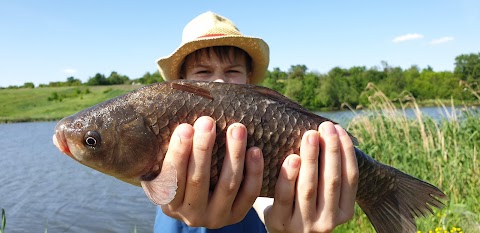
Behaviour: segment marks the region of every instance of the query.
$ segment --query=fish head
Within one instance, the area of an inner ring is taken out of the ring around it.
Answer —
[[[84,165],[117,178],[128,183],[139,186],[141,181],[155,178],[160,172],[164,154],[160,152],[159,144],[156,136],[149,125],[144,118],[131,108],[123,106],[108,106],[95,106],[63,119],[57,123],[53,137],[53,141],[60,151],[66,154],[75,160]]]

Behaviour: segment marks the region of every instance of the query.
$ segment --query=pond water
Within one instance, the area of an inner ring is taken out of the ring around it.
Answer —
[[[152,232],[155,215],[155,205],[148,200],[140,187],[133,186],[101,173],[77,163],[67,156],[61,154],[52,143],[52,136],[54,132],[55,122],[37,122],[31,123],[0,124],[0,208],[5,208],[7,219],[6,232],[45,232],[45,228],[50,232],[134,232],[135,227],[138,232]]]

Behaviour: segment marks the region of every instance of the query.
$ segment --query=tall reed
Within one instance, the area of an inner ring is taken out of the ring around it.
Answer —
[[[449,198],[444,209],[435,212],[431,217],[423,218],[417,221],[420,232],[480,232],[480,172],[477,159],[480,146],[480,115],[478,111],[467,107],[458,116],[452,101],[451,106],[448,107],[438,102],[438,106],[442,109],[442,120],[436,120],[423,114],[413,96],[406,92],[402,93],[402,97],[395,101],[391,100],[371,83],[367,88],[373,93],[368,97],[371,104],[366,112],[356,115],[348,126],[348,130],[359,140],[359,148],[380,162],[393,166],[407,173],[429,182],[443,190]],[[358,208],[354,221],[338,228],[336,232],[373,232],[373,228],[369,224],[367,219]],[[412,108],[415,117],[407,117],[406,108]]]
[[[4,233],[5,232],[6,222],[6,216],[5,211],[2,207],[1,219],[0,226],[0,233]]]

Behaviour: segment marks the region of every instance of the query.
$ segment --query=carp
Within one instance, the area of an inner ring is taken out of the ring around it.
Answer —
[[[264,87],[253,85],[177,80],[151,84],[83,110],[58,122],[53,139],[55,145],[63,152],[82,164],[131,184],[138,186],[159,176],[164,177],[165,195],[159,203],[156,198],[156,204],[166,204],[174,198],[176,187],[176,172],[174,167],[163,166],[163,162],[173,130],[181,123],[193,124],[200,116],[210,116],[215,120],[217,133],[212,155],[210,189],[214,188],[219,176],[226,150],[225,135],[228,126],[238,121],[247,127],[247,148],[254,146],[261,148],[264,158],[264,171],[262,187],[260,196],[273,197],[277,178],[282,164],[287,155],[294,153],[298,154],[302,135],[308,130],[317,129],[322,122],[331,120],[310,112],[297,103],[275,91]],[[356,201],[367,216],[377,232],[416,232],[415,218],[433,213],[433,208],[441,208],[445,205],[440,201],[447,196],[435,186],[375,160],[356,147],[355,152],[359,170],[359,179]],[[357,140],[349,133],[354,144],[358,146]]]

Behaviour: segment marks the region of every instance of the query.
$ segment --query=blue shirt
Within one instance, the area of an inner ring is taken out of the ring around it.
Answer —
[[[238,223],[231,225],[226,226],[218,229],[209,229],[202,227],[190,227],[183,222],[176,219],[170,217],[164,214],[159,206],[157,206],[154,228],[154,233],[228,233],[242,233],[246,232],[257,233],[266,233],[265,227],[255,210],[251,208],[243,220]]]

